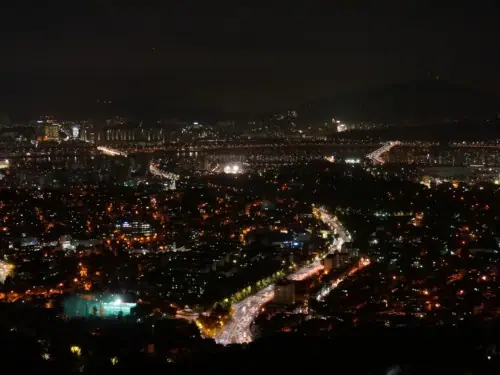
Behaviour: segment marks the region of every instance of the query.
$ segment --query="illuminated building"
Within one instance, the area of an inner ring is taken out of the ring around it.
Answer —
[[[239,174],[243,172],[243,171],[242,167],[238,164],[229,164],[225,166],[223,170],[225,174]]]
[[[113,144],[136,143],[161,143],[165,141],[165,132],[161,129],[156,129],[132,128],[125,126],[114,127],[106,128],[95,133],[95,142],[98,144],[106,144],[110,145]]]
[[[73,139],[78,139],[80,134],[80,125],[74,124],[71,128],[71,135]]]
[[[75,250],[75,247],[72,243],[72,236],[70,235],[62,235],[59,240],[60,245],[63,250]]]
[[[105,295],[83,294],[82,295],[72,296],[66,299],[63,304],[64,308],[64,315],[71,317],[90,317],[92,316],[104,318],[110,318],[130,315],[131,309],[136,306],[136,303],[124,302],[122,297],[113,295]]]
[[[119,223],[117,223],[114,227],[124,233],[131,234],[135,234],[148,235],[152,234],[152,229],[150,224],[148,223],[135,221],[131,222],[126,221]]]
[[[46,123],[44,127],[44,139],[47,140],[59,140],[59,130],[60,130],[58,125],[50,123]]]
[[[22,250],[27,251],[35,251],[40,250],[40,243],[38,239],[34,237],[22,237],[20,241],[20,246]]]
[[[5,159],[6,160],[1,160],[0,163],[0,169],[5,169],[9,167],[10,165],[10,164],[9,160]]]

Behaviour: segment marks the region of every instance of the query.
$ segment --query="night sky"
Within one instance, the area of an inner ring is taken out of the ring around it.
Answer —
[[[52,3],[43,7],[17,1],[1,5],[0,40],[0,108],[15,119],[51,113],[58,115],[83,114],[94,110],[98,100],[111,100],[116,109],[141,114],[145,112],[171,114],[204,111],[218,113],[262,113],[291,107],[308,101],[326,99],[346,93],[353,93],[382,85],[421,79],[433,73],[445,80],[495,92],[500,86],[500,40],[497,27],[500,16],[500,5],[495,0],[459,1],[351,1],[324,1],[332,5],[320,7],[318,2],[273,2],[273,6],[244,6],[237,2],[197,1],[161,1],[162,5],[114,6],[106,1],[71,1]]]

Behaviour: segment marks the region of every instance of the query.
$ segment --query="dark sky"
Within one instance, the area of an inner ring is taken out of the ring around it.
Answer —
[[[0,106],[14,118],[25,118],[43,113],[66,114],[92,111],[98,100],[112,100],[118,111],[125,108],[131,112],[193,113],[199,110],[232,113],[258,113],[277,110],[313,100],[329,98],[345,93],[365,90],[375,86],[420,79],[433,72],[450,81],[492,91],[500,87],[500,41],[497,24],[500,17],[500,2],[495,0],[445,1],[408,0],[392,1],[324,1],[325,7],[314,1],[266,1],[274,5],[254,5],[262,2],[162,1],[154,5],[118,6],[104,1],[74,1],[51,3],[13,1],[0,5],[0,81]]]

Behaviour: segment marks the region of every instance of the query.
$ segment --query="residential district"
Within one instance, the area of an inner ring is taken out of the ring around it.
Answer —
[[[59,121],[49,115],[27,124],[3,124],[0,134],[0,325],[4,363],[44,373],[84,373],[148,371],[253,373],[271,368],[321,370],[324,362],[354,373],[370,369],[397,373],[403,364],[416,373],[446,370],[466,371],[478,365],[494,374],[500,363],[498,325],[500,314],[499,252],[500,248],[500,142],[482,141],[395,140],[365,135],[379,126],[346,125],[335,119],[316,128],[295,126],[295,110],[273,118],[284,123],[245,123],[245,132],[230,120],[211,126],[198,123],[158,123],[148,127],[116,117],[100,125],[86,121]]]

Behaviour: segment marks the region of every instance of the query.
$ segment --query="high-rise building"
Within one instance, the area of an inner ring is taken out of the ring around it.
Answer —
[[[79,139],[80,133],[80,125],[76,124],[73,124],[71,128],[71,135],[73,139]]]
[[[44,139],[47,140],[54,140],[58,141],[59,139],[59,125],[54,124],[50,123],[46,123],[44,127]]]

